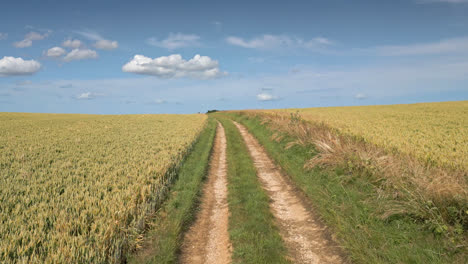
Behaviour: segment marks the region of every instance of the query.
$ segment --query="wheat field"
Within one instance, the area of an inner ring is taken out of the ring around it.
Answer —
[[[0,113],[0,263],[99,263],[118,262],[127,248],[136,247],[146,220],[158,204],[157,195],[165,186],[169,173],[181,160],[203,128],[206,120],[206,115],[126,115],[122,116]]]
[[[323,122],[345,133],[360,137],[365,140],[383,147],[389,150],[394,150],[413,155],[430,164],[464,170],[468,170],[468,101],[459,101],[455,102],[423,103],[417,104],[341,107],[327,107],[279,110],[275,111],[287,111],[293,113],[299,113],[301,117],[307,120],[318,122]]]

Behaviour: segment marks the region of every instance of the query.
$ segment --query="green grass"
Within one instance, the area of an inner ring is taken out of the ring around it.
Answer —
[[[315,155],[312,146],[295,146],[285,150],[287,143],[294,139],[286,136],[279,142],[271,140],[273,132],[260,123],[260,119],[230,114],[223,114],[244,124],[266,149],[270,156],[282,167],[295,183],[313,203],[326,224],[334,231],[338,239],[350,256],[351,260],[356,263],[465,263],[467,254],[453,248],[446,248],[446,237],[438,236],[424,228],[422,224],[408,217],[396,217],[385,221],[379,218],[379,213],[386,204],[393,202],[379,197],[377,189],[366,176],[357,174],[345,175],[346,171],[339,168],[332,170],[307,170],[303,168],[304,162]]]
[[[171,189],[171,192],[165,204],[155,217],[153,223],[153,228],[148,232],[149,241],[147,247],[137,255],[129,256],[129,263],[176,263],[180,246],[182,241],[182,235],[189,225],[193,221],[202,188],[203,180],[205,178],[208,168],[209,160],[213,144],[216,128],[216,122],[211,118],[206,127],[195,144],[191,152],[187,157],[181,166],[178,173],[178,178]]]
[[[233,247],[233,263],[288,263],[285,257],[286,251],[284,247],[283,242],[274,223],[274,218],[269,209],[269,197],[261,187],[256,174],[256,170],[247,148],[240,134],[234,124],[229,120],[222,118],[222,115],[215,114],[220,120],[225,128],[227,140],[228,190],[228,201],[230,213],[229,224],[229,229],[230,237]]]

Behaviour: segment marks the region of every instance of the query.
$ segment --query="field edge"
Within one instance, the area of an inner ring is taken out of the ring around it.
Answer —
[[[447,261],[460,264],[464,257],[458,249],[453,252],[446,252],[442,242],[446,240],[443,236],[438,236],[420,226],[416,221],[406,217],[398,217],[388,220],[383,220],[377,216],[382,206],[370,198],[378,196],[377,191],[366,176],[355,172],[352,176],[344,175],[342,168],[336,168],[324,170],[317,169],[309,170],[304,169],[305,162],[317,154],[314,150],[304,146],[295,145],[291,147],[287,144],[298,139],[284,134],[277,140],[272,140],[277,135],[257,118],[231,113],[226,115],[246,126],[265,148],[270,156],[283,168],[297,186],[312,202],[326,223],[335,231],[337,238],[350,254],[353,261],[360,263],[382,263],[415,262],[446,263]]]
[[[162,205],[161,209],[157,211],[150,224],[151,226],[143,240],[142,246],[138,251],[127,254],[127,259],[128,263],[173,263],[177,261],[179,250],[183,236],[189,225],[193,222],[195,213],[197,209],[202,188],[201,187],[209,167],[209,159],[211,155],[216,131],[216,121],[212,118],[208,118],[206,126],[201,133],[188,154],[180,166],[175,180],[171,187],[167,198]]]

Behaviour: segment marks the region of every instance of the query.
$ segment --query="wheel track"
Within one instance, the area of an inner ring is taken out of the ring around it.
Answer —
[[[307,207],[309,207],[285,177],[280,170],[268,156],[263,148],[257,140],[249,133],[245,127],[238,123],[234,122],[241,134],[247,146],[254,163],[263,188],[267,191],[271,199],[270,207],[276,219],[283,239],[288,252],[288,257],[295,263],[346,263],[346,261],[340,247],[328,236],[326,228],[320,221],[318,217]]]
[[[211,159],[209,172],[202,196],[200,210],[194,223],[186,234],[181,249],[180,262],[190,264],[206,263],[211,264],[231,263],[231,257],[232,247],[229,240],[228,223],[229,213],[227,199],[226,140],[225,132],[222,125],[218,123],[213,151]]]

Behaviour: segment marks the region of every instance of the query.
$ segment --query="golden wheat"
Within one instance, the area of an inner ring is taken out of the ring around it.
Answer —
[[[348,107],[329,107],[298,109],[276,110],[279,111],[298,112],[303,119],[325,123],[345,133],[364,138],[365,140],[390,150],[397,150],[414,156],[434,165],[440,165],[463,170],[468,170],[468,101],[428,103],[401,105],[364,106]]]
[[[206,115],[135,115],[113,116],[45,114],[0,113],[0,263],[91,263],[118,262],[129,248],[136,247],[148,216],[153,212],[158,203],[157,198],[160,191],[165,188],[167,174],[179,163],[203,127],[206,119]]]
[[[466,177],[466,171],[438,166],[428,166],[412,155],[399,152],[392,153],[377,145],[363,141],[358,137],[341,132],[322,122],[308,122],[303,120],[300,115],[274,111],[253,110],[237,112],[249,118],[260,118],[262,124],[266,125],[273,131],[272,140],[281,141],[285,134],[292,136],[285,145],[286,149],[297,145],[306,146],[315,146],[313,151],[318,153],[305,163],[304,168],[311,169],[317,167],[326,167],[346,169],[345,176],[362,175],[376,187],[379,195],[371,199],[388,198],[392,201],[382,205],[381,218],[386,219],[394,215],[407,215],[413,217],[417,221],[423,219],[426,226],[437,234],[448,233],[452,236],[463,240],[460,236],[465,232],[468,222],[468,183]],[[468,246],[465,242],[460,242],[462,247]],[[347,177],[339,177],[343,180]]]

